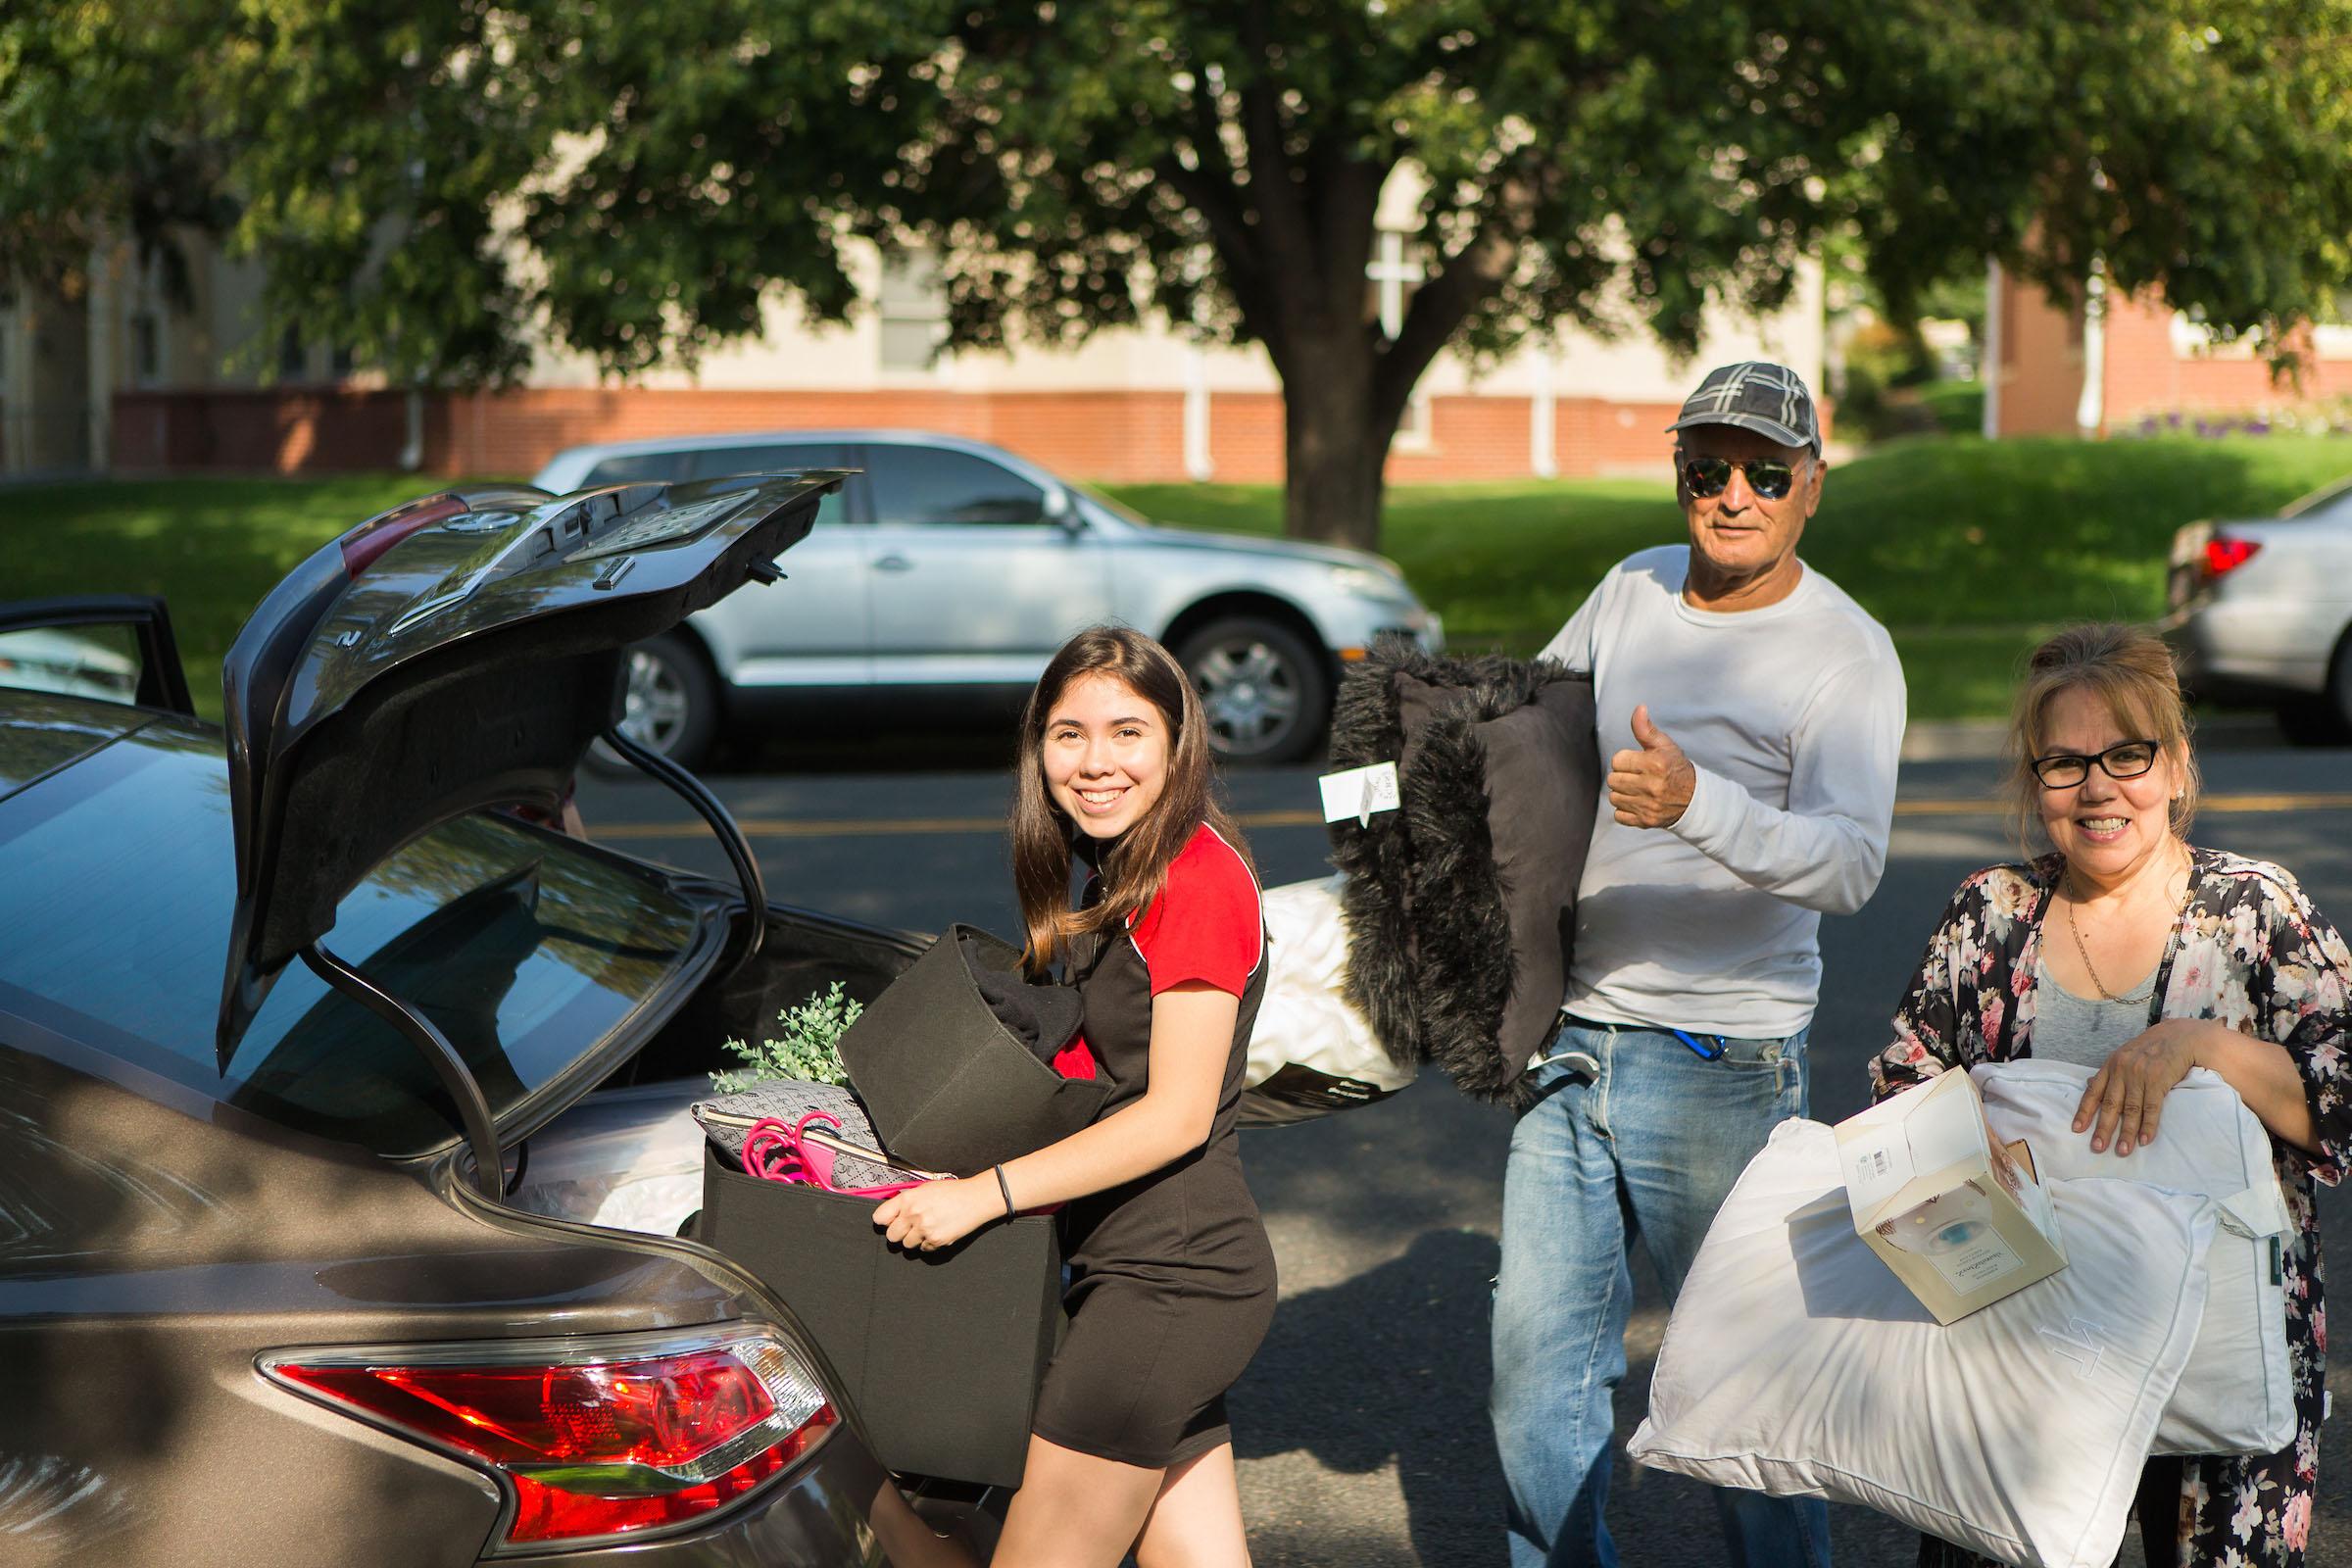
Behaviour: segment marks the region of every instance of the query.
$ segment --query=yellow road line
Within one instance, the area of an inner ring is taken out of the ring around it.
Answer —
[[[1001,815],[951,817],[860,819],[741,819],[738,826],[751,838],[795,839],[884,836],[990,835],[1003,833],[1005,824]],[[2200,803],[2201,811],[2225,814],[2352,809],[2352,792],[2208,795]],[[698,819],[673,822],[591,822],[591,836],[608,840],[667,840],[705,837],[710,830]],[[2006,806],[1992,800],[1898,800],[1893,810],[1896,817],[1988,817],[2006,814]],[[1319,811],[1297,809],[1242,813],[1239,819],[1244,828],[1314,826],[1324,821]]]

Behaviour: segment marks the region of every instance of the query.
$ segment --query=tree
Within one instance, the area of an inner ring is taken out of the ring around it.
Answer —
[[[1209,335],[1263,344],[1284,385],[1291,533],[1374,543],[1386,451],[1420,374],[1447,345],[1490,356],[1554,321],[1649,332],[1688,352],[1711,304],[1765,311],[1786,299],[1803,256],[1850,248],[1898,315],[1921,289],[1992,257],[2066,295],[2096,266],[2119,288],[2153,286],[2217,328],[2287,343],[2291,323],[2330,309],[2352,266],[2352,0],[1803,0],[1770,7],[1741,0],[1123,0],[1118,4],[836,0],[514,1],[416,9],[375,0],[178,0],[182,16],[210,12],[144,132],[237,205],[233,241],[270,262],[271,309],[412,377],[511,377],[540,329],[625,376],[759,328],[760,301],[780,289],[830,319],[856,304],[840,247],[852,235],[938,250],[956,347],[1070,340],[1155,310]],[[1414,246],[1427,270],[1393,340],[1364,303],[1381,190],[1400,167],[1423,176]],[[24,104],[56,99],[56,72],[23,64],[55,13],[112,16],[105,0],[30,0],[31,19],[0,24],[0,138],[12,146]],[[0,265],[44,213],[0,173]]]

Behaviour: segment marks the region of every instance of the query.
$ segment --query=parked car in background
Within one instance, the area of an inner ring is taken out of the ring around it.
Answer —
[[[2178,530],[2173,542],[2168,582],[2169,611],[2161,629],[2179,656],[2184,681],[2200,696],[2268,702],[2287,709],[2323,697],[2340,722],[2352,726],[2352,478],[2299,499],[2271,518],[2193,522]]]
[[[226,728],[196,720],[178,670],[139,669],[131,698],[10,680],[115,616],[147,661],[172,647],[161,606],[122,598],[0,607],[0,1557],[16,1563],[440,1568],[491,1560],[574,1565],[762,1563],[873,1568],[909,1520],[824,1357],[763,1283],[707,1247],[611,1227],[614,1195],[583,1157],[614,1129],[600,1101],[667,1097],[726,1062],[720,1046],[836,980],[869,1000],[920,951],[916,940],[764,901],[755,869],[718,881],[645,862],[484,808],[555,808],[592,736],[609,723],[627,646],[771,569],[839,474],[546,495],[514,487],[439,495],[385,514],[323,547],[268,596],[225,658]],[[559,1151],[532,1213],[514,1197],[536,1143]]]
[[[1384,632],[1402,632],[1434,651],[1442,646],[1441,621],[1418,601],[1396,564],[1362,551],[1158,526],[1112,501],[991,445],[944,435],[889,430],[801,430],[687,437],[574,447],[552,459],[533,483],[557,493],[629,481],[833,467],[858,470],[826,505],[808,540],[795,549],[786,586],[724,601],[638,647],[631,662],[628,732],[692,766],[726,725],[771,717],[795,706],[852,695],[869,711],[926,697],[1008,705],[1025,695],[1054,649],[1081,626],[1114,620],[1151,633],[1169,647],[1199,686],[1217,756],[1230,762],[1283,762],[1307,757],[1323,742],[1338,671]]]

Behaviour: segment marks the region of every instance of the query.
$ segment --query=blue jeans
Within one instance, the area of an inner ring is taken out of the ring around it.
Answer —
[[[1742,1169],[1781,1119],[1807,1111],[1804,1030],[1786,1040],[1732,1039],[1720,1060],[1707,1060],[1664,1030],[1565,1021],[1529,1078],[1543,1097],[1515,1124],[1506,1168],[1500,1269],[1494,1302],[1492,1413],[1507,1489],[1512,1568],[1613,1568],[1618,1559],[1603,1517],[1614,1428],[1613,1396],[1627,1369],[1624,1343],[1633,1298],[1628,1250],[1639,1235],[1671,1299],[1678,1294],[1710,1223]],[[1827,1506],[1818,1499],[1782,1499],[1745,1492],[1716,1492],[1733,1568],[1828,1568]]]

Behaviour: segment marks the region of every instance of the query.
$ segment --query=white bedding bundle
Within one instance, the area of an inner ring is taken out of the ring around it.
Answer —
[[[1731,1487],[1857,1502],[2005,1562],[2050,1568],[2105,1568],[2117,1552],[2141,1467],[2152,1452],[2271,1452],[2292,1438],[2294,1419],[2275,1258],[2285,1221],[2264,1130],[2225,1082],[2199,1069],[2168,1098],[2158,1140],[2128,1156],[2094,1155],[2071,1123],[2089,1069],[2022,1061],[1976,1071],[1988,1122],[2002,1140],[2027,1139],[2056,1205],[2069,1266],[2051,1277],[1942,1328],[1853,1231],[1832,1128],[1806,1120],[1784,1122],[1726,1200],[1682,1290],[1653,1375],[1650,1411],[1628,1450],[1635,1461]]]

